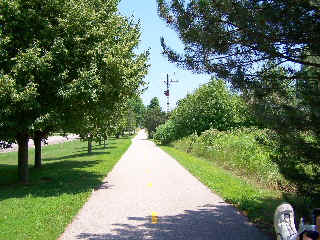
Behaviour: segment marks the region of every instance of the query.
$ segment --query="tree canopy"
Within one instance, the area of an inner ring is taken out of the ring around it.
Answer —
[[[134,113],[136,121],[136,127],[142,127],[143,123],[144,116],[146,109],[140,96],[136,96],[129,100],[129,106],[130,110]]]
[[[237,95],[232,93],[227,87],[223,80],[213,79],[207,84],[205,84],[200,87],[193,93],[180,100],[177,107],[173,111],[170,116],[169,120],[164,127],[157,129],[156,133],[164,132],[167,127],[169,132],[168,137],[172,140],[184,137],[194,133],[201,135],[202,132],[211,128],[217,129],[221,131],[229,130],[233,128],[253,125],[254,121],[254,118],[248,107],[245,103],[242,98]]]
[[[116,110],[119,103],[136,94],[144,83],[143,78],[147,71],[147,59],[148,53],[136,54],[135,49],[139,43],[140,33],[139,25],[134,23],[133,19],[128,19],[118,14],[117,9],[119,1],[115,0],[106,1],[102,0],[79,1],[51,0],[3,0],[0,4],[0,103],[0,140],[17,140],[19,147],[19,166],[23,165],[20,176],[25,182],[27,178],[27,141],[34,130],[59,129],[78,132],[87,121],[81,121],[85,119],[98,119],[100,124],[102,118],[107,119]]]
[[[320,67],[319,63],[310,61],[309,57],[320,57],[320,48],[319,44],[320,38],[320,0],[289,1],[279,0],[266,1],[252,0],[241,1],[237,0],[220,0],[216,1],[202,0],[194,0],[190,1],[174,0],[169,1],[157,0],[160,17],[164,19],[170,27],[176,31],[185,46],[184,53],[178,53],[165,44],[165,40],[162,38],[163,53],[168,56],[169,60],[181,66],[196,72],[216,73],[219,77],[231,79],[235,86],[246,84],[260,72],[267,69],[261,67],[270,60],[277,65],[290,63],[285,66],[293,73],[297,71],[295,64],[301,64],[307,66]]]
[[[163,37],[161,41],[163,52],[169,60],[184,68],[197,72],[204,72],[218,76],[227,81],[251,104],[261,124],[266,127],[276,130],[279,149],[283,156],[275,158],[285,176],[291,180],[298,182],[299,188],[305,191],[319,191],[319,185],[316,181],[320,175],[318,158],[320,146],[320,106],[320,0],[287,1],[283,0],[218,0],[214,1],[204,0],[157,0],[159,15],[173,29],[177,32],[185,47],[183,53],[179,53],[165,43]]]
[[[148,105],[144,115],[144,119],[143,126],[148,130],[148,134],[151,139],[157,127],[165,122],[167,117],[165,112],[163,112],[160,106],[159,101],[157,97],[153,97],[155,98],[152,98],[149,105]]]

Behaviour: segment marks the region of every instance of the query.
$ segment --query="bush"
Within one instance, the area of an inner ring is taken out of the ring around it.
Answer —
[[[220,131],[216,129],[210,129],[204,132],[198,137],[194,134],[174,142],[173,145],[178,148],[195,155],[201,157],[211,160],[216,164],[254,181],[272,188],[286,190],[294,188],[282,177],[277,164],[273,162],[272,155],[276,154],[273,149],[262,144],[260,142],[262,138],[267,138],[268,130],[262,130],[254,128],[239,128],[226,131]]]
[[[156,131],[153,137],[156,142],[162,144],[167,144],[172,141],[177,139],[174,121],[170,120],[169,119],[166,123],[161,125],[156,128]]]
[[[246,126],[250,126],[255,123],[253,117],[247,105],[241,97],[231,92],[222,80],[213,79],[207,84],[203,85],[192,94],[190,94],[185,98],[179,101],[178,106],[173,112],[170,118],[175,122],[177,137],[184,137],[194,133],[200,134],[204,131],[213,128],[223,131],[236,127]]]

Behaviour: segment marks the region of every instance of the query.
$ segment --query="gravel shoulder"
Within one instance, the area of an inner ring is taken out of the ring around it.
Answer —
[[[107,239],[112,240],[128,239],[191,240],[235,240],[247,240],[254,239],[264,240],[269,239],[254,226],[248,222],[247,218],[239,213],[234,207],[224,202],[220,197],[213,193],[186,170],[176,161],[150,141],[148,141],[144,131],[140,131],[130,147],[104,181],[103,185],[97,190],[92,193],[91,197],[58,240],[71,240],[76,239],[99,240]]]
[[[69,141],[72,141],[79,138],[78,135],[71,134],[65,137],[61,136],[49,136],[46,142],[50,145],[51,144],[57,144]],[[18,145],[13,143],[11,148],[1,149],[0,147],[0,153],[13,152],[18,150]],[[29,148],[34,148],[34,143],[32,139],[30,139],[28,144]],[[42,143],[42,146],[44,146],[47,144]]]

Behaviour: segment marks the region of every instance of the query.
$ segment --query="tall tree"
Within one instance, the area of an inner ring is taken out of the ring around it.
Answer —
[[[159,101],[157,97],[155,97],[151,99],[150,103],[147,107],[144,117],[144,127],[148,130],[148,134],[151,139],[157,127],[165,122],[167,118],[166,113],[162,111],[161,107],[160,106]]]
[[[319,120],[320,112],[319,106],[320,98],[320,44],[320,0],[289,1],[281,0],[262,1],[258,0],[219,0],[215,1],[203,0],[192,0],[188,1],[178,0],[157,0],[158,4],[159,15],[177,32],[185,47],[184,53],[178,53],[173,49],[166,45],[165,40],[161,40],[164,54],[168,56],[169,60],[176,63],[180,66],[196,72],[205,72],[216,75],[227,80],[251,102],[258,116],[264,125],[277,131],[281,147],[282,157],[278,162],[286,176],[295,181],[301,174],[300,182],[310,183],[307,189],[319,189],[319,184],[315,187],[315,179],[320,178],[318,157],[320,146],[320,124]],[[312,169],[313,174],[308,178],[303,164],[309,164],[307,168]]]
[[[285,177],[297,186],[297,190],[304,194],[320,197],[319,193],[320,185],[318,180],[320,177],[320,166],[318,157],[320,154],[320,111],[319,107],[320,101],[320,90],[319,83],[312,78],[318,74],[314,67],[304,67],[300,73],[299,78],[294,85],[288,78],[289,73],[284,69],[279,67],[271,68],[268,65],[268,72],[260,77],[259,90],[254,91],[246,96],[253,107],[256,116],[262,125],[275,130],[279,134],[271,134],[269,139],[278,144],[272,144],[273,149],[278,153],[274,157],[275,162],[279,164],[279,168]],[[269,140],[266,144],[270,144]]]
[[[72,129],[76,125],[82,125],[81,118],[88,115],[94,118],[102,108],[114,109],[113,106],[128,96],[135,94],[143,83],[143,78],[147,70],[147,53],[137,55],[134,50],[138,44],[140,35],[138,25],[134,23],[132,19],[126,19],[117,13],[118,0],[105,1],[101,0],[82,1],[38,0],[5,0],[0,2],[0,102],[0,140],[15,139],[19,144],[18,163],[20,180],[28,182],[28,138],[38,131],[47,131],[43,127],[39,128],[47,117],[56,119],[55,124],[44,127],[60,129]]]
[[[146,109],[140,96],[136,96],[129,100],[129,107],[133,112],[135,114],[136,124],[137,124],[136,127],[142,127],[143,123],[144,114],[146,110]]]
[[[227,78],[233,81],[234,85],[243,85],[245,80],[247,84],[253,78],[263,69],[262,65],[268,61],[278,64],[291,63],[286,66],[295,73],[296,69],[292,64],[300,64],[319,68],[320,64],[309,60],[308,56],[320,56],[320,47],[318,43],[320,39],[320,0],[285,1],[281,0],[262,1],[256,0],[220,0],[216,1],[202,0],[193,0],[189,1],[175,0],[168,1],[162,0],[157,0],[160,17],[164,19],[178,34],[185,46],[184,54],[179,54],[165,44],[164,38],[162,41],[163,50],[170,60],[188,69],[198,72],[214,73],[223,78]]]
[[[149,109],[161,108],[160,107],[159,99],[156,97],[155,97],[151,99],[150,104],[146,107]]]
[[[223,80],[213,79],[209,83],[201,86],[195,92],[180,100],[178,105],[171,115],[170,118],[174,124],[177,138],[180,138],[195,133],[200,134],[204,131],[213,128],[224,131],[234,128],[253,125],[253,114],[249,111],[249,107],[245,103],[242,98],[237,95],[230,92]]]

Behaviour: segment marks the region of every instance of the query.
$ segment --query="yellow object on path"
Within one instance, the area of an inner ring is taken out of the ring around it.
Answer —
[[[157,224],[158,222],[158,217],[156,212],[152,212],[152,224]]]

